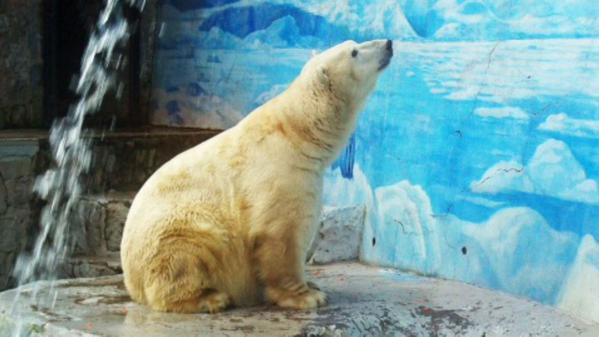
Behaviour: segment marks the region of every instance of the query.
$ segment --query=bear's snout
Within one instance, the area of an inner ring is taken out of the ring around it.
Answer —
[[[379,63],[378,71],[382,71],[384,69],[389,65],[391,57],[393,56],[393,51],[392,40],[387,40],[385,44],[385,52],[382,58]]]

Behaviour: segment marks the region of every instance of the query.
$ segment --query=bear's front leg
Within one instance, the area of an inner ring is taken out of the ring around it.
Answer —
[[[295,227],[281,226],[288,229],[279,233],[273,232],[262,235],[257,239],[255,255],[258,265],[259,276],[265,287],[265,293],[267,300],[281,307],[299,309],[315,308],[326,304],[326,294],[315,287],[308,284],[304,278],[304,256],[303,239],[300,235],[302,231]]]

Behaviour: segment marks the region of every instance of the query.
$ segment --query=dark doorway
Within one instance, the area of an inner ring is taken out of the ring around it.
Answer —
[[[74,90],[80,69],[81,59],[100,12],[104,6],[104,0],[45,0],[44,5],[44,34],[43,38],[44,78],[44,124],[49,127],[54,119],[65,116],[69,108],[77,99]],[[139,82],[140,60],[140,38],[138,32],[135,28],[129,39],[125,53],[125,65],[118,75],[123,91],[118,99],[113,91],[106,97],[100,111],[86,120],[87,127],[106,128],[114,126],[123,127],[139,126],[145,124],[145,118],[140,113],[139,105],[140,89]],[[134,24],[139,21],[140,13],[132,8],[124,8],[125,15],[129,21]]]

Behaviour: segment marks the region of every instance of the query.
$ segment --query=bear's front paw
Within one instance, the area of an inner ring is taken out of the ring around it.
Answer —
[[[308,309],[326,305],[327,299],[326,294],[323,292],[312,288],[305,284],[300,285],[302,286],[297,286],[296,289],[283,289],[275,287],[266,287],[266,295],[269,301],[283,308],[302,309]]]

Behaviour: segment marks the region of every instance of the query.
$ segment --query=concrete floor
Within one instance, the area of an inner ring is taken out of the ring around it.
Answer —
[[[309,268],[309,277],[330,295],[330,304],[326,307],[311,311],[288,311],[268,306],[231,310],[217,315],[203,314],[190,315],[157,313],[130,302],[119,276],[61,281],[56,284],[59,294],[55,307],[51,309],[30,304],[31,286],[26,286],[21,299],[16,307],[31,336],[72,337],[80,336],[125,337],[264,336],[396,336],[525,337],[540,336],[555,337],[584,336],[599,337],[599,326],[587,324],[549,307],[518,298],[456,282],[418,277],[383,268],[366,266],[355,263],[342,263],[326,266]],[[16,292],[12,290],[0,294],[0,337],[11,337],[10,329],[14,326],[16,317],[10,310]],[[42,283],[40,295],[48,292],[48,283]]]

